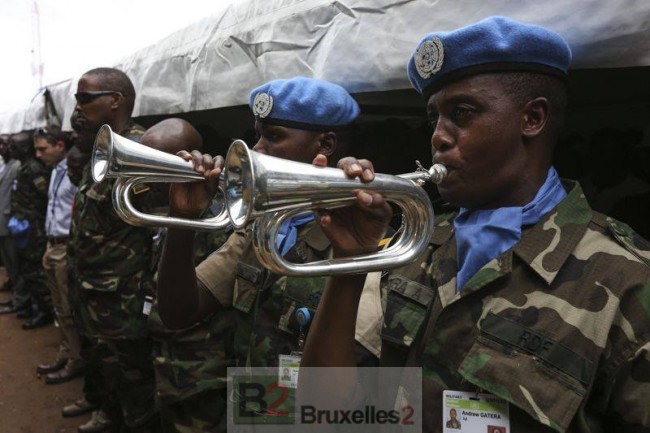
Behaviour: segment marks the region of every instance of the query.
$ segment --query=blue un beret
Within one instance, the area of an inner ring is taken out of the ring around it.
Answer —
[[[483,73],[525,71],[553,75],[565,80],[571,59],[571,52],[567,43],[560,35],[543,27],[518,22],[508,18],[495,16],[487,18],[477,23],[449,32],[436,32],[427,34],[420,42],[407,65],[407,72],[412,86],[427,99],[440,88],[450,83],[469,76]]]
[[[301,129],[321,131],[345,127],[351,124],[359,115],[360,109],[357,103],[343,87],[323,80],[304,77],[295,77],[290,79],[273,80],[253,90],[249,97],[249,104],[257,120],[271,124]]]

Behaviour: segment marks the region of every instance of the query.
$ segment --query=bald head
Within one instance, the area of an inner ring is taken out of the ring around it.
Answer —
[[[162,121],[154,125],[147,130],[141,139],[141,143],[154,149],[173,154],[183,150],[190,152],[194,150],[200,150],[202,146],[202,140],[201,136],[195,128],[188,122],[182,119],[176,118],[171,118]]]
[[[33,145],[33,141],[32,134],[25,132],[22,132],[11,135],[9,139],[9,143],[12,155],[17,159],[23,161],[33,156],[34,152]]]

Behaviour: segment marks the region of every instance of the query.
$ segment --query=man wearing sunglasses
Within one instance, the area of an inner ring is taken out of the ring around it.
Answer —
[[[128,225],[119,218],[114,210],[111,197],[114,181],[107,180],[99,184],[93,183],[90,174],[90,165],[87,165],[77,194],[71,229],[71,241],[69,247],[70,264],[77,284],[73,289],[79,298],[79,313],[82,331],[91,343],[91,350],[81,355],[98,361],[91,363],[92,376],[101,392],[99,406],[89,422],[79,427],[80,432],[94,432],[123,427],[114,424],[123,422],[128,430],[144,429],[154,421],[153,394],[142,391],[149,388],[142,385],[142,376],[132,372],[134,367],[151,368],[150,359],[151,343],[147,336],[147,317],[142,313],[146,296],[152,294],[152,275],[151,268],[152,236],[149,230]],[[83,134],[95,135],[103,124],[108,124],[114,132],[130,140],[139,142],[145,130],[130,119],[135,101],[135,90],[129,77],[121,71],[111,68],[97,68],[86,72],[80,79],[77,85],[75,115]],[[134,192],[135,200],[140,200],[149,193],[145,187]]]

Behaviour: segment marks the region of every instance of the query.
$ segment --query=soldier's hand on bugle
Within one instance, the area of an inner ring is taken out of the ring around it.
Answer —
[[[224,158],[220,156],[213,157],[208,154],[202,154],[196,150],[191,152],[183,151],[178,152],[177,155],[188,161],[192,161],[194,165],[194,170],[198,173],[203,174],[205,181],[177,183],[172,183],[170,190],[170,216],[186,218],[198,218],[201,214],[210,204],[218,188],[219,178],[224,165]]]
[[[380,192],[358,189],[353,192],[357,199],[353,206],[338,209],[324,210],[320,212],[320,223],[323,230],[330,240],[335,257],[346,257],[376,251],[387,230],[388,224],[392,216],[391,208]],[[374,170],[372,162],[363,159],[359,160],[353,157],[348,157],[340,160],[337,166],[345,172],[349,178],[358,178],[364,183],[371,182],[374,178]],[[327,158],[323,155],[318,155],[313,162],[315,166],[327,166]]]

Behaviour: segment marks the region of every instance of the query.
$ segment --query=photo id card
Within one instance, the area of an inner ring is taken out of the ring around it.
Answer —
[[[491,394],[444,390],[443,395],[443,406],[442,421],[443,433],[510,433],[509,412],[509,406],[507,401]]]
[[[299,367],[301,360],[301,356],[289,355],[284,355],[280,354],[279,359],[278,384],[284,385],[288,388],[297,388]]]

